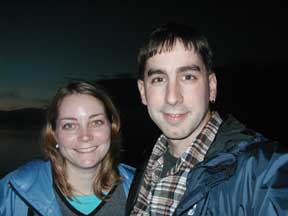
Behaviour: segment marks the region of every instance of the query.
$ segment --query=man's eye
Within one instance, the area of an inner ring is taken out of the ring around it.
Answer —
[[[154,83],[158,83],[163,82],[166,80],[162,77],[156,77],[152,79],[151,82]]]
[[[183,76],[183,80],[194,80],[196,77],[195,76],[191,74],[188,74]]]
[[[73,123],[66,123],[61,127],[66,130],[71,130],[76,128],[76,125]]]

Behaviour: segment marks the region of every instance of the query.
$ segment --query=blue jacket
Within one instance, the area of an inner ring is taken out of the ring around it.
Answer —
[[[287,147],[283,146],[276,142],[271,141],[256,133],[248,129],[234,118],[230,115],[222,124],[218,131],[215,139],[207,153],[204,161],[196,165],[189,173],[187,179],[187,185],[185,193],[173,215],[230,216],[253,216],[257,215],[262,216],[281,216],[288,215],[288,152]],[[139,188],[139,176],[137,175],[132,185],[127,203],[128,212],[131,210],[135,202]]]
[[[7,216],[23,216],[28,214],[28,207],[31,207],[39,213],[39,214],[47,216],[55,216],[62,215],[54,193],[51,166],[50,161],[34,160],[12,172],[2,179],[0,181],[0,216]],[[134,173],[134,168],[124,164],[120,164],[118,167],[119,172],[123,180],[122,184],[127,198],[130,186]]]

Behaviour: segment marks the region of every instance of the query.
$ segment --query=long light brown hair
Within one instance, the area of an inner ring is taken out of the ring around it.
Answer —
[[[121,180],[117,170],[120,158],[120,116],[110,97],[104,89],[98,85],[83,81],[75,81],[77,82],[72,82],[58,89],[48,108],[47,113],[46,125],[43,131],[42,135],[44,147],[43,148],[46,159],[50,160],[52,164],[52,167],[54,182],[60,190],[66,197],[71,198],[73,195],[74,188],[67,182],[67,175],[65,167],[65,159],[56,147],[56,141],[53,134],[55,130],[60,106],[65,97],[74,94],[78,94],[89,95],[94,97],[102,102],[108,119],[111,124],[111,144],[108,152],[101,163],[99,171],[94,180],[93,187],[95,195],[100,198],[104,198],[103,191],[108,189]]]

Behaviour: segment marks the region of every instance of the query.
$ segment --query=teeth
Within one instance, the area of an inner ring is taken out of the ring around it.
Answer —
[[[186,114],[179,114],[167,113],[168,116],[176,118],[182,116]]]
[[[76,152],[83,153],[88,153],[93,151],[98,147],[90,147],[86,148],[81,148],[75,149]]]
[[[181,114],[167,114],[170,116],[174,118],[181,116]]]

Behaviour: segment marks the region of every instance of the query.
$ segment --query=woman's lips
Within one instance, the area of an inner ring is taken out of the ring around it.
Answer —
[[[94,151],[98,148],[95,146],[92,147],[82,148],[73,149],[77,152],[80,153],[89,153]]]

